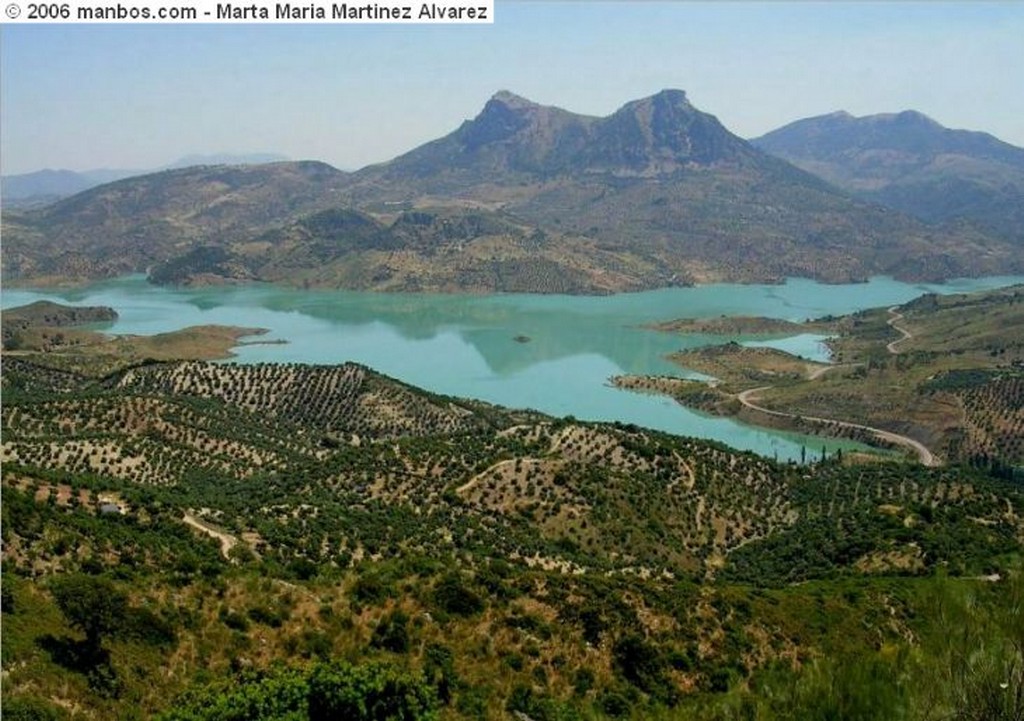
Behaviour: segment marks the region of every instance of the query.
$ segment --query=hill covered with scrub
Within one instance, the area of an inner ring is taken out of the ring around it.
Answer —
[[[748,422],[828,436],[851,436],[867,442],[910,449],[927,464],[962,463],[985,466],[1012,477],[1024,463],[1024,288],[1019,285],[981,292],[943,296],[930,293],[897,307],[866,309],[847,316],[825,318],[788,328],[762,319],[733,319],[731,325],[718,321],[728,335],[736,323],[763,335],[812,331],[828,333],[834,364],[814,363],[772,348],[751,348],[732,342],[684,350],[669,357],[679,365],[715,378],[713,383],[669,377],[616,377],[619,386],[670,395],[681,403],[720,415],[735,415]],[[667,332],[685,333],[714,326],[714,321],[682,319],[655,326]]]
[[[584,423],[426,393],[360,366],[238,365],[197,361],[97,361],[62,350],[6,352],[3,359],[3,710],[5,718],[319,719],[864,718],[1018,718],[1024,706],[1021,544],[1024,534],[1024,495],[1019,483],[974,469],[888,462],[850,465],[834,457],[787,465],[715,444],[618,424]]]

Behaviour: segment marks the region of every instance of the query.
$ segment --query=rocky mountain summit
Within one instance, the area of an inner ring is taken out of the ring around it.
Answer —
[[[205,166],[141,176],[98,187],[39,210],[4,213],[4,278],[37,282],[93,279],[146,271],[155,282],[179,284],[268,281],[310,286],[396,291],[601,293],[720,281],[777,282],[791,275],[844,283],[883,273],[917,281],[1021,271],[1024,262],[1012,237],[992,224],[926,222],[861,200],[732,134],[714,116],[697,109],[680,89],[629,102],[607,117],[593,117],[535,103],[504,90],[494,95],[477,114],[449,134],[384,163],[349,174],[316,162],[277,163],[247,167]],[[829,123],[846,127],[840,115],[817,125],[830,137]],[[931,123],[910,115],[902,121],[914,126]]]

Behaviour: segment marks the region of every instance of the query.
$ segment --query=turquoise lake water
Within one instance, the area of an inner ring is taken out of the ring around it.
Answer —
[[[823,440],[759,430],[727,419],[712,418],[687,410],[669,399],[621,391],[608,385],[609,377],[621,374],[688,374],[664,358],[675,350],[733,339],[753,345],[768,345],[816,360],[828,359],[820,336],[809,334],[767,341],[739,337],[676,335],[642,329],[643,324],[680,318],[704,318],[725,315],[757,315],[796,321],[903,303],[926,292],[951,293],[986,289],[1024,282],[1020,276],[957,280],[943,285],[907,284],[880,276],[862,284],[828,285],[795,278],[782,285],[716,285],[604,296],[379,294],[344,291],[309,291],[262,285],[175,290],[151,285],[138,275],[69,290],[5,289],[0,300],[4,309],[43,299],[79,305],[107,305],[118,311],[119,320],[103,329],[112,333],[151,334],[202,324],[222,324],[270,329],[260,340],[283,340],[287,343],[248,345],[237,348],[235,362],[295,362],[326,364],[354,361],[431,391],[590,420],[616,420],[685,435],[705,437],[778,458],[799,458],[802,443],[817,452]],[[825,442],[830,450],[841,444]]]

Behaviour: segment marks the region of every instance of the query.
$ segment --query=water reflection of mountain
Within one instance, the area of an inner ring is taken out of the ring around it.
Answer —
[[[537,363],[588,353],[600,353],[625,372],[668,372],[672,368],[662,357],[688,344],[685,339],[640,328],[640,324],[656,319],[665,312],[648,298],[632,298],[630,304],[611,298],[586,298],[499,296],[388,295],[339,292],[278,292],[264,298],[263,307],[276,312],[296,312],[337,325],[359,327],[377,323],[386,325],[408,341],[428,341],[446,332],[455,332],[475,348],[493,373],[501,376],[517,372]],[[530,342],[516,342],[516,336],[527,336]]]
[[[314,350],[301,348],[303,344],[337,344],[327,336],[357,330],[366,342],[385,343],[378,331],[388,330],[386,343],[393,352],[418,352],[430,341],[441,345],[444,334],[454,334],[473,347],[493,375],[504,378],[539,363],[586,354],[599,354],[626,373],[660,373],[679,372],[663,358],[673,351],[721,339],[656,333],[639,328],[642,324],[684,317],[699,318],[723,315],[761,315],[795,320],[849,312],[864,307],[902,303],[926,291],[955,292],[1007,284],[1017,279],[982,279],[956,282],[945,286],[910,285],[878,277],[867,283],[845,286],[825,286],[813,281],[793,279],[779,286],[719,285],[604,296],[374,294],[344,291],[300,290],[263,284],[182,289],[157,288],[138,275],[66,291],[7,291],[3,299],[5,307],[43,297],[79,303],[110,305],[122,313],[122,321],[115,325],[114,332],[157,332],[194,324],[217,323],[269,327],[273,333],[267,337],[293,341],[266,360],[302,360],[321,362]],[[515,336],[528,336],[530,343],[516,342]],[[414,343],[403,351],[401,340]]]
[[[513,328],[472,329],[463,333],[463,337],[474,346],[495,374],[504,375],[519,372],[535,364],[588,353],[596,353],[605,357],[622,372],[635,373],[666,373],[672,371],[672,365],[663,357],[680,347],[680,339],[643,329],[584,322],[562,324],[547,321],[528,324],[522,323]],[[513,337],[516,332],[530,337],[530,343],[517,343]]]
[[[249,345],[238,349],[238,362],[363,363],[406,382],[446,394],[483,399],[515,407],[531,406],[556,415],[631,422],[677,433],[714,438],[738,447],[789,458],[803,442],[777,433],[751,429],[727,419],[709,419],[685,410],[667,399],[628,393],[605,386],[609,376],[619,373],[681,373],[663,357],[676,350],[721,340],[705,336],[687,336],[644,330],[642,324],[685,317],[704,318],[722,315],[759,315],[796,320],[906,302],[925,291],[962,292],[1020,282],[1020,278],[961,281],[945,286],[913,286],[882,278],[854,286],[826,286],[798,279],[781,286],[709,286],[600,297],[513,295],[484,296],[390,295],[336,291],[305,291],[265,285],[188,289],[159,288],[137,276],[70,290],[5,290],[1,302],[8,308],[42,299],[114,307],[121,316],[110,330],[116,333],[157,333],[192,325],[217,323],[271,329],[265,340],[286,340],[284,345]],[[516,342],[519,335],[530,337],[530,342]]]

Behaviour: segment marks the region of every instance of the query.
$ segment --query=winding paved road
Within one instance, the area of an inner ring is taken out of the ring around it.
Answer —
[[[756,394],[771,388],[773,386],[764,386],[740,392],[736,397],[742,405],[753,410],[775,416],[787,418],[798,418],[831,425],[868,431],[880,439],[909,448],[917,454],[922,464],[926,466],[937,466],[941,464],[926,446],[911,438],[881,429],[860,424],[812,416],[805,416],[769,409],[756,404],[751,400]]]
[[[743,391],[736,396],[741,404],[750,409],[778,417],[799,418],[815,422],[862,430],[869,432],[878,438],[910,449],[916,453],[922,463],[927,466],[937,466],[942,464],[926,446],[912,438],[878,428],[856,423],[812,416],[805,416],[769,409],[754,403],[752,399],[761,392],[769,389],[773,386],[764,386]],[[886,344],[887,351],[895,355],[900,352],[896,346],[914,337],[910,331],[895,324],[904,317],[898,310],[899,306],[892,306],[888,310],[891,317],[886,323],[901,334],[901,338]],[[864,365],[860,363],[851,363],[849,364],[832,365],[816,369],[808,375],[808,380],[813,380],[834,369]]]

